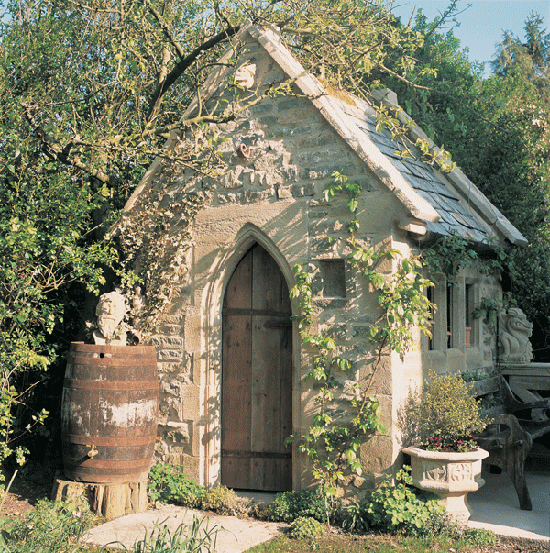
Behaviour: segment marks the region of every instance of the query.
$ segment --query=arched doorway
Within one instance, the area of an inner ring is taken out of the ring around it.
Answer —
[[[288,287],[279,266],[264,248],[256,243],[238,264],[227,286],[223,308],[223,325],[221,439],[221,479],[223,484],[231,488],[270,491],[286,491],[292,489],[292,463],[290,447],[285,447],[284,441],[292,432],[292,341],[291,308]]]

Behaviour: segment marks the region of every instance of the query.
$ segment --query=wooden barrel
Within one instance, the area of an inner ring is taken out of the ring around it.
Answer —
[[[66,369],[62,399],[61,428],[64,471],[66,477],[75,481],[96,483],[137,481],[146,478],[151,464],[157,433],[159,390],[156,351],[154,346],[113,346],[77,343],[71,343]]]

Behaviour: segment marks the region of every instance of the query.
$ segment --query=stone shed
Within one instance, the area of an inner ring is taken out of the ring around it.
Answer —
[[[525,244],[525,239],[459,169],[445,175],[422,161],[404,158],[396,152],[402,148],[387,131],[376,132],[377,113],[369,104],[353,96],[328,90],[289,53],[275,29],[250,25],[240,33],[239,81],[250,94],[259,94],[274,83],[292,80],[292,95],[265,96],[219,130],[227,140],[219,145],[228,166],[219,179],[206,179],[184,169],[168,174],[167,161],[156,160],[125,207],[129,214],[149,209],[143,198],[154,198],[177,215],[179,199],[192,192],[204,192],[205,202],[198,210],[191,228],[192,248],[187,253],[188,279],[164,316],[153,341],[158,347],[161,382],[159,459],[181,466],[203,485],[222,483],[233,488],[259,490],[301,490],[312,483],[307,457],[283,442],[288,435],[307,432],[314,410],[315,386],[303,377],[310,368],[311,353],[302,343],[294,316],[298,314],[296,302],[288,297],[294,282],[293,268],[297,263],[314,271],[314,328],[331,328],[339,348],[352,362],[355,377],[369,370],[368,330],[378,316],[377,296],[349,269],[344,248],[330,239],[341,235],[350,214],[342,197],[326,202],[323,191],[338,170],[363,187],[358,199],[359,239],[374,246],[384,244],[401,251],[405,258],[436,237],[454,234],[481,243],[491,239],[505,246]],[[497,280],[472,268],[461,272],[454,287],[439,283],[431,293],[438,308],[434,321],[432,340],[418,336],[418,347],[404,357],[388,352],[376,377],[376,390],[387,435],[374,437],[361,450],[361,459],[370,479],[396,468],[400,453],[397,413],[410,387],[421,383],[427,372],[467,371],[492,368],[495,343],[487,328],[471,314],[483,297],[498,298],[502,294]],[[212,73],[203,86],[203,101],[213,103],[235,71],[223,65]],[[377,99],[388,107],[398,101],[388,90]],[[165,147],[175,150],[185,137],[173,135]],[[418,127],[412,128],[411,138],[425,137]]]

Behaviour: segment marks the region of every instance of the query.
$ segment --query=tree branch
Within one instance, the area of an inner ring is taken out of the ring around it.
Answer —
[[[174,39],[167,24],[162,16],[154,6],[148,1],[147,2],[148,10],[155,18],[161,28],[163,33],[170,43],[174,48],[179,55],[180,59],[184,58],[185,54],[183,49],[180,43]]]
[[[185,57],[180,60],[157,87],[150,100],[147,119],[149,120],[153,119],[160,104],[162,97],[177,80],[198,58],[202,53],[207,51],[235,35],[239,31],[240,26],[235,27],[230,26],[204,42]]]

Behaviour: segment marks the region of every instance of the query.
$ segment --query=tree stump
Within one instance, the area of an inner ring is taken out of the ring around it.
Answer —
[[[111,519],[117,518],[127,514],[145,512],[147,508],[147,480],[119,483],[94,483],[78,482],[56,477],[50,499],[60,501],[74,501],[82,498],[89,504],[90,508],[96,515]]]

